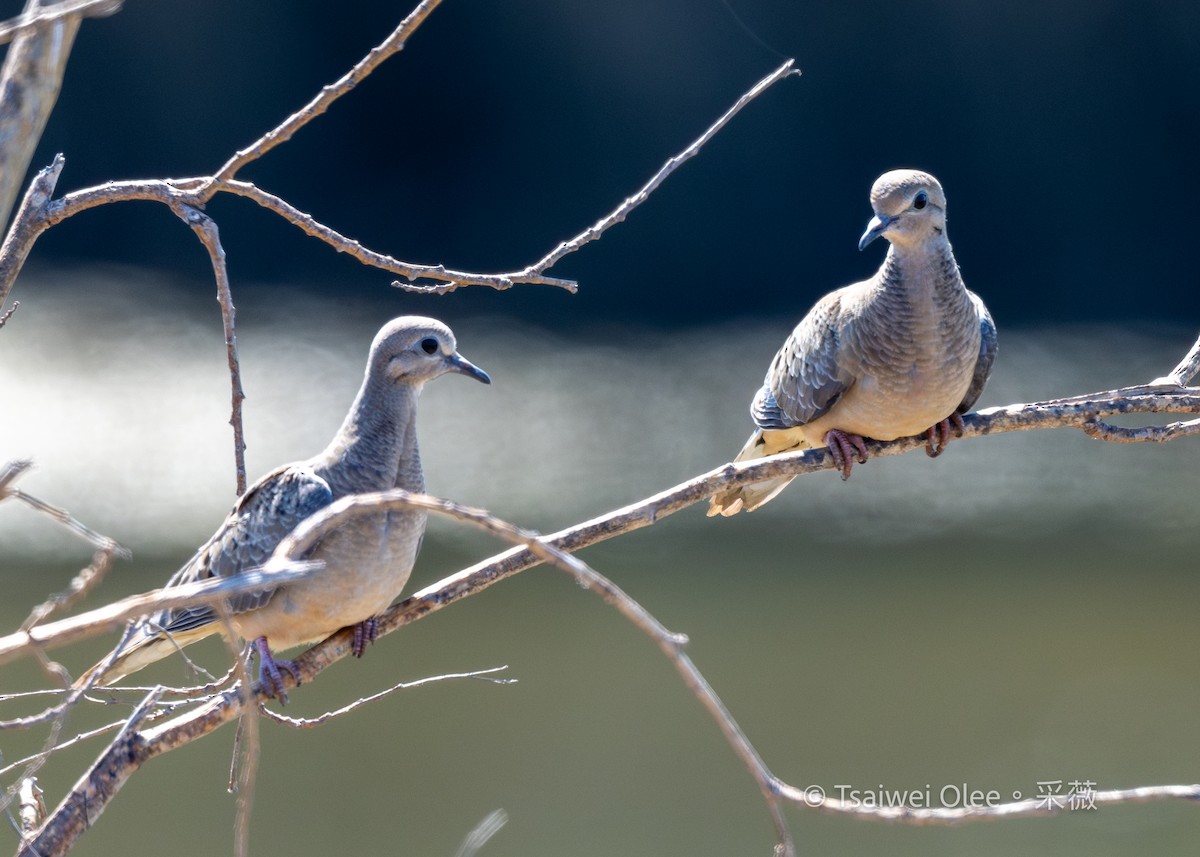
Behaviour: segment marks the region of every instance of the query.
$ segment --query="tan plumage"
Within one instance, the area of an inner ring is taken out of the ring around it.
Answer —
[[[346,495],[397,488],[421,493],[424,483],[415,427],[417,398],[425,382],[452,371],[490,384],[488,375],[457,354],[454,335],[442,322],[406,315],[383,326],[372,344],[362,385],[342,425],[326,449],[311,459],[277,468],[257,481],[237,502],[215,535],[172,577],[169,585],[235,575],[264,565],[278,543],[304,519]],[[242,594],[230,599],[231,624],[242,639],[261,641],[265,670],[275,669],[266,643],[278,651],[318,640],[341,628],[366,622],[386,608],[406,584],[423,537],[426,512],[413,510],[364,516],[328,535],[306,557],[324,564],[314,575],[273,590]],[[161,613],[139,627],[106,669],[103,660],[81,678],[78,684],[98,680],[113,682],[226,627],[211,607],[197,607]]]
[[[797,326],[773,360],[750,411],[757,428],[735,460],[744,461],[791,450],[829,445],[836,456],[844,456],[843,477],[849,477],[852,450],[863,437],[884,441],[931,431],[952,415],[966,413],[982,393],[996,353],[996,330],[983,301],[965,288],[945,232],[945,195],[939,182],[929,174],[913,170],[894,170],[879,177],[870,191],[875,215],[859,243],[860,249],[882,234],[891,244],[881,268],[872,278],[825,295]],[[790,476],[734,488],[712,498],[708,515],[731,515],[744,509],[750,511],[769,501],[791,481]],[[830,444],[840,432],[851,441]]]

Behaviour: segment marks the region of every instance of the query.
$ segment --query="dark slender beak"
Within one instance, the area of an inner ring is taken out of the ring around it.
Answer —
[[[887,231],[896,221],[899,218],[895,216],[884,216],[876,215],[871,219],[866,230],[860,239],[858,246],[860,252],[873,241]]]
[[[456,353],[447,357],[446,360],[450,371],[467,376],[486,384],[491,384],[491,379],[487,373],[460,355]]]

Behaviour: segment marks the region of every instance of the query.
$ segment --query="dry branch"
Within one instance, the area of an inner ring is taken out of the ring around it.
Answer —
[[[385,41],[373,49],[349,71],[334,83],[326,86],[306,105],[249,146],[239,151],[222,166],[213,177],[205,179],[199,198],[202,204],[211,199],[223,184],[233,179],[240,169],[291,138],[297,131],[328,110],[332,103],[355,87],[389,57],[403,49],[407,41],[433,10],[440,4],[441,0],[422,0]]]
[[[8,222],[9,214],[43,131],[57,100],[70,51],[80,23],[79,15],[72,13],[65,17],[57,17],[54,4],[37,0],[28,0],[22,15],[13,26],[16,33],[5,57],[0,77],[0,102],[4,103],[0,115],[0,226]],[[4,304],[4,297],[0,294],[0,309]]]
[[[236,180],[237,171],[283,143],[346,94],[389,57],[397,53],[441,0],[423,0],[390,36],[337,81],[323,88],[307,105],[227,161],[213,175],[188,178],[110,182],[53,199],[54,190],[65,161],[61,153],[33,179],[0,249],[0,311],[40,234],[74,215],[98,206],[129,201],[153,201],[166,205],[193,230],[210,256],[221,308],[232,390],[230,423],[234,433],[236,489],[239,496],[246,488],[242,407],[244,398],[237,355],[234,308],[227,269],[215,222],[201,211],[214,195],[224,192],[248,198],[337,251],[345,253],[364,264],[405,277],[392,285],[412,291],[441,294],[468,285],[505,290],[517,283],[551,285],[575,292],[576,282],[547,275],[547,270],[565,256],[599,237],[643,202],[678,166],[695,155],[742,108],[776,82],[794,73],[791,59],[755,85],[684,151],[668,160],[649,182],[610,214],[521,271],[493,274],[464,272],[437,265],[407,263],[370,249],[326,226],[280,198],[249,183]],[[23,176],[28,166],[28,158],[17,171],[0,161],[0,176]],[[3,125],[0,121],[0,157],[4,151]],[[34,145],[40,135],[40,125],[31,139]],[[12,313],[0,315],[0,328]],[[68,25],[61,21],[46,26],[61,27]],[[436,281],[439,285],[422,284],[423,279]],[[11,199],[0,210],[6,212]]]
[[[800,74],[799,70],[792,70],[794,60],[788,59],[772,73],[758,82],[701,135],[680,153],[668,159],[664,164],[639,191],[628,197],[615,209],[592,226],[570,239],[561,243],[543,258],[524,269],[515,276],[509,275],[512,282],[549,282],[544,277],[545,272],[566,256],[580,249],[586,244],[599,239],[609,228],[624,221],[631,212],[649,198],[662,182],[682,164],[699,153],[700,149],[714,136],[743,108],[773,84],[787,77]],[[436,294],[444,294],[455,290],[458,286],[453,280],[444,285],[423,286],[397,282],[392,285],[412,291]],[[567,288],[576,291],[572,282]],[[553,284],[562,284],[561,280]]]
[[[18,35],[44,27],[48,24],[69,16],[100,17],[116,14],[123,4],[123,0],[60,0],[60,2],[45,5],[33,4],[16,17],[0,23],[0,44],[8,43]]]
[[[242,412],[242,406],[245,396],[241,381],[235,326],[236,309],[233,302],[224,249],[221,244],[217,224],[212,218],[194,206],[186,205],[173,205],[172,209],[194,232],[209,255],[217,287],[218,301],[221,308],[228,364],[231,382],[231,415],[229,421],[234,433],[236,493],[240,497],[246,490],[245,446]]]
[[[135,595],[73,617],[42,625],[37,625],[0,638],[0,664],[4,664],[35,649],[47,649],[60,646],[113,630],[128,620],[165,610],[197,605],[222,603],[235,593],[274,587],[300,579],[314,572],[318,565],[310,562],[295,563],[269,563],[260,570],[245,572],[234,578],[215,578]]]
[[[386,634],[522,570],[546,561],[565,569],[613,604],[659,644],[719,725],[726,738],[760,786],[779,837],[778,854],[795,854],[782,809],[785,803],[811,807],[805,791],[780,780],[768,768],[717,696],[682,650],[684,638],[665,629],[629,597],[570,554],[590,544],[652,524],[727,487],[781,475],[798,475],[836,467],[825,449],[783,454],[763,460],[728,464],[630,506],[543,538],[505,523],[480,511],[401,491],[344,498],[301,524],[276,550],[275,560],[300,556],[331,529],[368,510],[414,505],[479,525],[493,533],[523,545],[449,577],[395,605],[379,618],[379,634]],[[24,855],[61,855],[144,761],[201,737],[240,715],[244,702],[243,683],[170,720],[141,730],[126,730],[60,804]],[[1149,385],[1082,396],[991,409],[965,417],[963,438],[1030,429],[1071,427],[1090,432],[1101,419],[1129,413],[1200,413],[1200,388]],[[1044,802],[1024,801],[979,808],[920,810],[899,808],[884,812],[826,801],[820,809],[916,824],[933,824],[1022,815],[1052,814],[1057,808]],[[328,665],[350,654],[352,634],[346,628],[296,658],[296,684],[309,681]],[[1097,801],[1111,803],[1198,797],[1199,787],[1180,785],[1096,792]],[[872,457],[885,457],[923,448],[922,438],[908,438],[869,445]],[[1190,429],[1167,433],[1160,427],[1127,430],[1137,440],[1158,441],[1200,432],[1194,420]],[[251,689],[256,703],[265,697],[261,687]]]

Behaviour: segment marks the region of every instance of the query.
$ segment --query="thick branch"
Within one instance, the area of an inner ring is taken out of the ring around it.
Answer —
[[[111,630],[131,619],[165,610],[201,604],[217,604],[238,592],[267,589],[298,580],[312,573],[315,567],[312,563],[271,564],[258,571],[244,573],[235,578],[218,578],[166,588],[132,596],[77,616],[37,626],[0,638],[0,665],[36,649],[54,648]]]
[[[764,459],[727,464],[643,500],[545,537],[546,541],[568,553],[651,524],[703,500],[726,488],[784,475],[799,475],[838,468],[825,448],[781,454]],[[1090,421],[1102,417],[1128,413],[1200,413],[1200,388],[1166,389],[1148,386],[1098,393],[1086,396],[988,409],[964,417],[964,438],[1015,431],[1062,427],[1086,429]],[[413,595],[391,608],[381,619],[380,633],[400,627],[540,562],[528,549],[514,549],[461,571]],[[872,458],[882,458],[924,448],[924,439],[915,437],[888,442],[868,441],[867,448]],[[1145,440],[1164,439],[1152,437],[1153,427],[1139,429]],[[320,645],[335,644],[336,636]]]
[[[0,225],[6,224],[13,204],[58,96],[67,61],[81,20],[76,14],[41,23],[33,27],[20,27],[6,55],[0,77],[0,154]],[[22,15],[34,18],[53,9],[54,4],[40,0],[29,0]]]
[[[8,43],[17,35],[43,27],[50,23],[69,16],[102,17],[114,14],[123,6],[123,0],[60,0],[52,5],[33,5],[20,15],[7,21],[0,23],[0,44]]]

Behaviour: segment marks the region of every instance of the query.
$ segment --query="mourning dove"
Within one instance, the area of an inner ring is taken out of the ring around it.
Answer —
[[[834,291],[817,302],[778,351],[750,408],[757,428],[735,460],[751,460],[791,450],[827,445],[844,478],[849,478],[854,458],[866,462],[865,437],[883,441],[926,433],[928,454],[937,456],[949,441],[952,421],[961,432],[961,417],[978,399],[990,373],[997,346],[995,325],[981,299],[966,289],[946,235],[946,199],[940,183],[928,173],[906,169],[887,172],[878,178],[870,191],[874,215],[859,243],[860,250],[882,235],[891,245],[880,269],[872,278]],[[708,515],[732,515],[743,509],[750,511],[773,499],[793,477],[781,477],[730,489],[712,498]]]
[[[380,330],[372,343],[361,388],[341,426],[325,450],[310,459],[277,468],[257,481],[237,502],[214,536],[172,577],[169,585],[233,576],[263,566],[279,542],[304,519],[344,496],[396,488],[422,493],[424,483],[415,427],[417,399],[424,383],[450,371],[490,384],[489,376],[457,353],[455,338],[447,326],[430,318],[407,316],[392,320]],[[290,661],[276,661],[270,653],[319,640],[342,627],[355,626],[354,653],[360,657],[366,644],[375,638],[375,617],[397,597],[409,578],[425,530],[426,512],[415,509],[362,516],[330,533],[305,557],[323,564],[314,574],[279,588],[233,596],[229,604],[230,623],[241,638],[254,641],[261,657],[260,676],[275,695],[285,700],[279,669],[290,669]],[[109,683],[136,671],[203,637],[226,631],[226,624],[212,607],[199,607],[163,612],[135,631],[107,668],[98,663],[77,684],[99,679]]]

